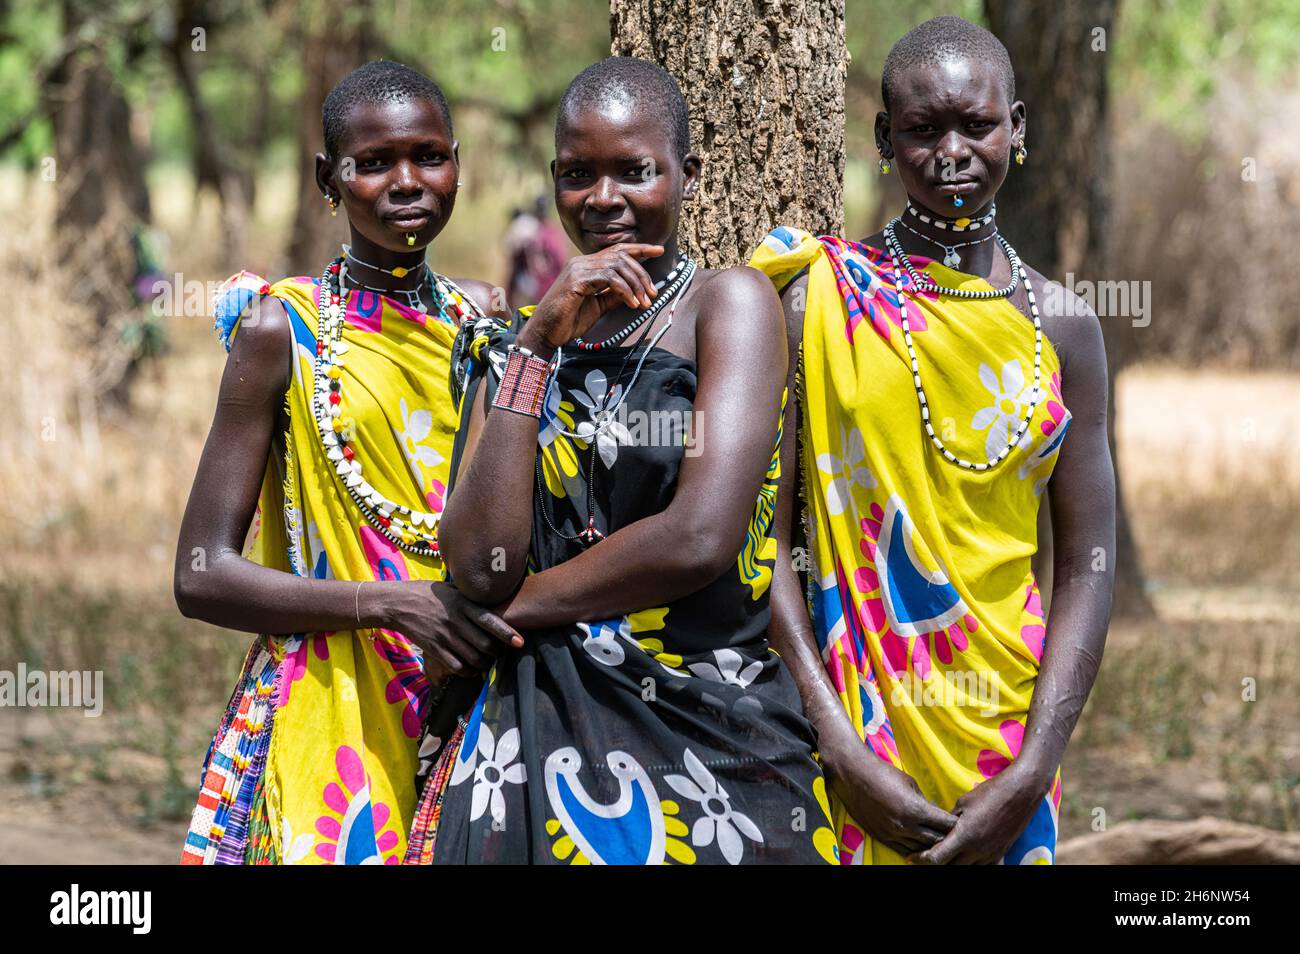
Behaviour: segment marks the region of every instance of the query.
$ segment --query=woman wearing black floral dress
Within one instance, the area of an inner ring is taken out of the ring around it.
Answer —
[[[457,474],[439,530],[442,550],[457,587],[520,631],[522,646],[501,653],[466,715],[461,685],[449,690],[432,721],[423,751],[429,770],[407,860],[443,863],[822,863],[836,860],[814,737],[787,669],[767,644],[768,594],[776,548],[771,524],[780,475],[778,457],[786,352],[780,304],[761,276],[747,269],[701,270],[676,251],[681,200],[694,192],[701,165],[687,145],[684,101],[671,77],[646,61],[612,57],[582,72],[565,95],[557,125],[556,202],[568,234],[581,249],[531,316],[508,332],[487,322],[461,332],[468,358]]]

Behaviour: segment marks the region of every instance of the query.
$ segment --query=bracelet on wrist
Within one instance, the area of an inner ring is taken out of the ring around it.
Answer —
[[[511,345],[508,349],[507,365],[493,400],[493,407],[505,409],[512,412],[540,418],[544,405],[546,391],[552,369],[551,363],[538,356],[528,349],[517,345]]]

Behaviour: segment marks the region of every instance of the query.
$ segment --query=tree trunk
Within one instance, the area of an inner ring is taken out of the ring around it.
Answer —
[[[679,81],[690,108],[692,145],[704,161],[702,187],[685,210],[680,232],[685,250],[708,268],[743,264],[766,231],[780,223],[838,235],[843,225],[842,182],[844,167],[844,86],[847,60],[843,0],[717,0],[610,0],[611,52],[656,61]]]
[[[1068,273],[1095,280],[1113,273],[1107,236],[1109,213],[1108,54],[1119,0],[1080,0],[1067,4],[1037,0],[983,0],[990,28],[1007,47],[1016,72],[1017,96],[1027,104],[1027,144],[1030,155],[1024,166],[1014,166],[999,196],[999,225],[1012,237],[1021,256],[1052,280],[1064,281]],[[1117,468],[1117,532],[1115,613],[1126,615],[1149,615],[1153,610],[1146,591]],[[1129,361],[1133,329],[1123,316],[1101,316],[1106,341],[1110,381],[1108,429],[1113,456],[1115,452],[1115,378]]]
[[[55,225],[56,258],[64,274],[79,277],[70,287],[70,301],[87,308],[94,326],[96,360],[87,385],[93,394],[124,404],[142,352],[126,333],[131,320],[138,320],[141,308],[133,287],[137,266],[133,237],[150,221],[150,201],[143,173],[145,162],[131,135],[131,110],[109,66],[103,37],[95,36],[56,70],[42,93],[43,108],[53,127],[57,191]],[[93,35],[105,27],[91,23],[85,4],[63,0],[64,35],[71,36],[84,29]]]
[[[323,0],[319,16],[308,17],[302,25],[304,32],[301,42],[304,84],[296,111],[295,156],[299,166],[297,205],[288,253],[287,274],[319,275],[326,263],[340,253],[340,243],[348,240],[346,220],[341,212],[336,218],[329,215],[329,208],[315,181],[315,155],[323,150],[321,113],[325,98],[334,85],[350,72],[366,62],[376,47],[369,28],[375,17],[369,0]]]

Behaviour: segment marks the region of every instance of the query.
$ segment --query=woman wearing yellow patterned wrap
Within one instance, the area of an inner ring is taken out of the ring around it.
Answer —
[[[774,520],[782,551],[772,585],[772,639],[797,677],[807,714],[818,729],[842,863],[1050,863],[1054,857],[1061,787],[1057,766],[1096,674],[1108,624],[1113,573],[1114,482],[1106,434],[1106,366],[1099,321],[1086,304],[1021,263],[996,229],[994,199],[1014,154],[1023,162],[1026,124],[1006,50],[991,34],[953,16],[919,25],[894,47],[883,70],[884,110],[875,123],[883,173],[896,168],[909,196],[908,208],[881,232],[857,243],[781,228],[771,233],[751,260],[783,290],[792,354],[787,433],[800,435],[801,461],[787,440],[782,468],[800,477],[781,486]],[[1030,562],[1038,547],[1036,514],[1046,487],[1055,535],[1054,596],[1048,627]],[[806,602],[791,558],[808,547]],[[806,543],[793,535],[795,499],[803,500]]]
[[[458,152],[445,99],[433,81],[401,65],[378,61],[353,72],[330,93],[324,108],[325,153],[317,157],[317,180],[331,208],[341,204],[349,219],[352,244],[316,278],[298,276],[271,285],[242,273],[229,283],[217,307],[218,329],[230,350],[213,424],[180,532],[175,577],[176,600],[185,615],[263,636],[256,638],[205,765],[203,784],[183,851],[184,863],[398,863],[414,810],[419,738],[432,689],[450,673],[486,668],[496,647],[519,637],[501,619],[464,601],[446,582],[436,540],[458,415],[449,390],[452,348],[460,323],[488,308],[489,287],[432,274],[423,257],[452,214],[458,181]],[[239,553],[251,523],[257,531],[247,558]]]

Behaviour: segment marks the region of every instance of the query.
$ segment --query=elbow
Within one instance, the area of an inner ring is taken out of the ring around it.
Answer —
[[[478,569],[474,570],[466,570],[458,573],[449,565],[450,577],[457,590],[467,599],[482,606],[494,606],[503,602],[511,596],[517,587],[517,579],[506,579],[504,573]]]
[[[699,582],[697,588],[702,588],[717,579],[731,567],[735,565],[743,544],[743,537],[738,541],[730,534],[708,527],[701,526],[698,530],[678,535],[671,548],[676,563],[675,570],[685,579]]]
[[[484,606],[491,606],[503,602],[512,595],[522,578],[522,574],[506,572],[511,561],[491,557],[485,560],[472,555],[464,555],[459,558],[455,549],[443,546],[443,555],[449,579],[466,599]]]
[[[210,591],[209,568],[197,568],[185,559],[178,559],[175,567],[173,579],[173,594],[178,609],[183,616],[190,619],[203,619],[211,597]]]

